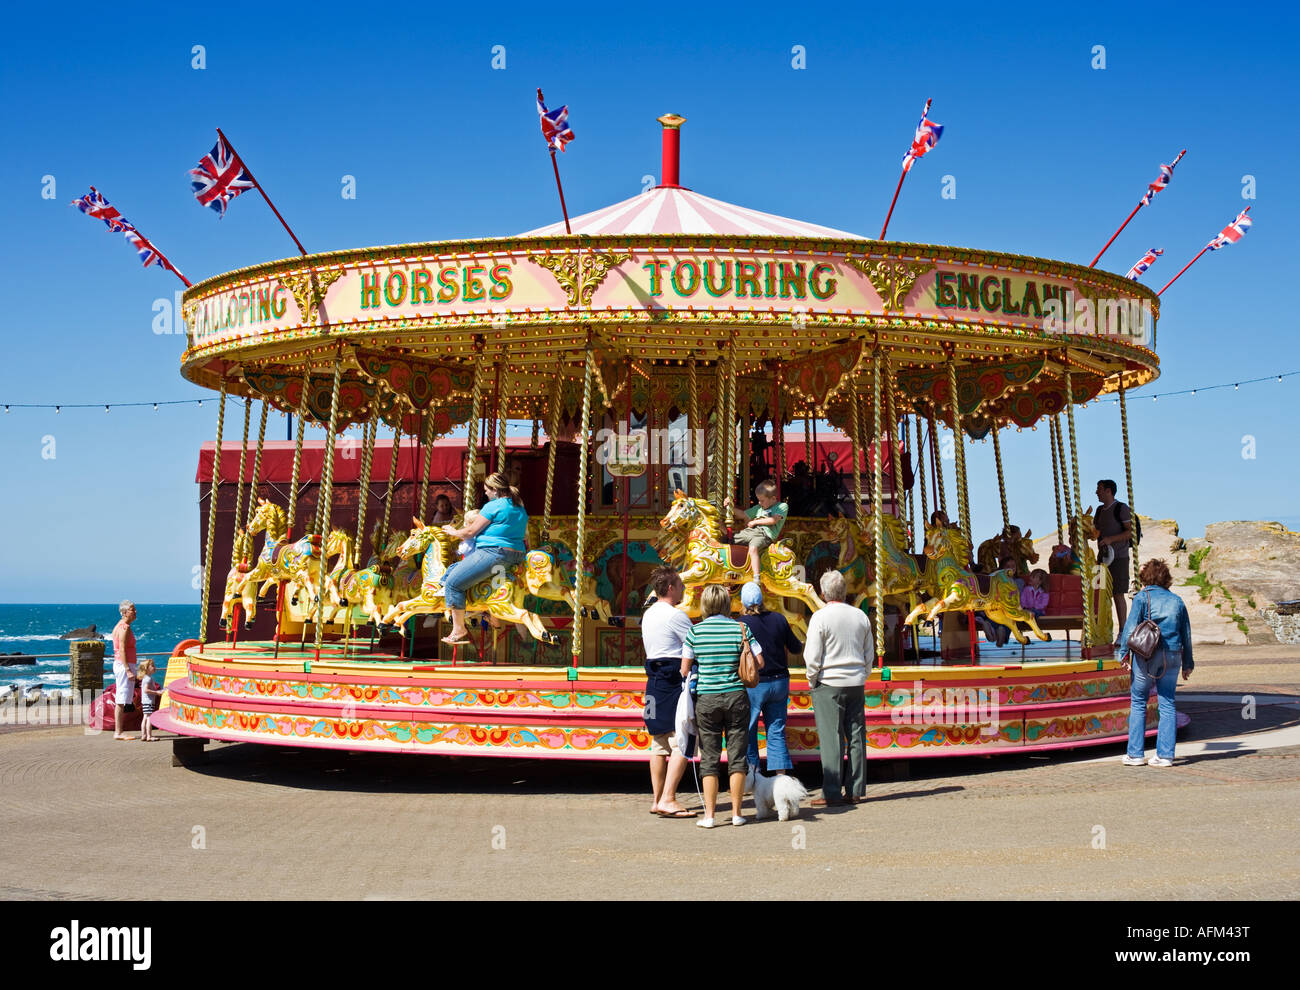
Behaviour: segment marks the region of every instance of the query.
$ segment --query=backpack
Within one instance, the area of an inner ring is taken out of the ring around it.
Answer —
[[[1128,515],[1128,518],[1131,523],[1131,531],[1134,537],[1134,542],[1140,545],[1142,537],[1142,532],[1140,520],[1127,504],[1117,500],[1114,504],[1116,506],[1122,506]],[[1118,518],[1117,510],[1111,510],[1116,513],[1115,517],[1117,521],[1123,521]]]

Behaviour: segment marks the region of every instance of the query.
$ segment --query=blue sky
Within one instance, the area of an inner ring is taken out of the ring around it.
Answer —
[[[573,214],[632,196],[659,166],[659,113],[684,114],[682,184],[746,206],[860,232],[877,233],[921,105],[933,96],[932,118],[947,126],[941,143],[909,176],[889,231],[893,239],[998,249],[1087,264],[1167,160],[1187,146],[1172,185],[1132,222],[1101,264],[1122,272],[1150,246],[1167,249],[1145,280],[1158,287],[1248,203],[1257,224],[1242,244],[1206,256],[1165,295],[1158,335],[1163,377],[1130,400],[1137,510],[1178,520],[1188,535],[1219,519],[1280,519],[1298,528],[1295,420],[1300,378],[1153,402],[1145,394],[1300,370],[1289,231],[1298,230],[1293,117],[1299,71],[1291,46],[1299,19],[1294,9],[1179,5],[1176,16],[1128,4],[1082,8],[744,5],[716,18],[694,8],[573,8],[566,14],[529,4],[463,9],[316,4],[298,9],[271,8],[215,22],[206,8],[141,3],[107,15],[103,6],[16,9],[8,13],[0,70],[5,293],[0,403],[113,402],[200,397],[177,373],[183,337],[153,333],[154,303],[180,286],[168,272],[141,269],[124,241],[66,205],[93,183],[193,280],[295,252],[266,206],[249,194],[220,221],[191,198],[185,174],[224,128],[310,251],[519,232],[558,219],[553,180],[536,128],[532,93],[542,85],[552,106],[568,102],[577,139],[561,162]],[[196,448],[215,431],[215,399],[198,407],[0,413],[0,601],[197,600],[189,581],[197,557]],[[1046,430],[1009,436],[1004,446],[1012,515],[1037,531],[1054,518]],[[1124,479],[1117,407],[1104,401],[1078,412],[1085,492],[1101,476]],[[969,458],[976,534],[1000,525],[991,445],[974,445]],[[356,177],[356,200],[340,197],[343,175]],[[955,176],[957,198],[940,198],[942,176]],[[1254,176],[1258,199],[1242,200],[1244,175]],[[193,45],[205,46],[206,69],[191,68]],[[505,46],[505,70],[491,68],[494,45]],[[1095,45],[1105,45],[1105,69],[1092,68]],[[792,68],[794,46],[803,45],[807,68]]]

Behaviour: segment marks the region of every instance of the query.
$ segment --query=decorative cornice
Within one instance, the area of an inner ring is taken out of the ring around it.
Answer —
[[[885,313],[904,313],[905,299],[919,277],[937,266],[932,262],[911,262],[895,259],[883,259],[857,258],[849,256],[843,260],[866,276],[880,295]]]
[[[631,259],[631,254],[584,252],[579,253],[549,254],[527,253],[528,260],[551,272],[568,296],[568,306],[590,306],[592,298],[612,267]]]

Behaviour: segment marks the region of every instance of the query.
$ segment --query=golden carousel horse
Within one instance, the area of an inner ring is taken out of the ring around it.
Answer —
[[[1092,612],[1092,622],[1088,638],[1089,642],[1095,646],[1113,643],[1115,635],[1113,616],[1113,591],[1111,574],[1108,566],[1099,564],[1092,544],[1101,536],[1095,526],[1093,509],[1090,505],[1073,523],[1072,528],[1076,532],[1075,549],[1081,557],[1081,562],[1073,567],[1072,572],[1083,578],[1086,573],[1084,564],[1093,575],[1094,605]]]
[[[257,509],[248,527],[249,537],[264,529],[266,536],[262,550],[255,565],[242,579],[239,585],[241,592],[245,584],[262,582],[258,595],[264,595],[272,584],[296,580],[303,561],[316,554],[320,543],[319,538],[309,534],[290,544],[286,540],[287,527],[284,508],[259,497]]]
[[[868,582],[869,568],[874,562],[875,521],[873,515],[868,514],[860,520],[835,516],[829,517],[829,537],[840,544],[840,553],[836,565],[845,578],[851,602],[859,606],[864,599],[874,601],[876,590],[874,582]],[[910,607],[917,605],[918,595],[926,585],[926,569],[920,566],[907,548],[909,544],[904,521],[886,513],[882,519],[885,581],[883,591],[885,599],[907,597]]]
[[[1002,558],[1008,555],[1015,559],[1016,565],[1014,573],[1016,577],[1027,577],[1030,570],[1029,565],[1038,562],[1039,555],[1033,546],[1032,530],[1026,531],[1022,537],[1019,526],[1006,526],[1000,534],[983,542],[979,546],[976,558],[986,574],[998,569]]]
[[[964,562],[969,559],[970,545],[964,534],[956,527],[926,526],[925,552],[931,563],[926,570],[931,598],[913,608],[905,620],[909,626],[921,615],[930,622],[941,612],[960,612],[983,611],[991,621],[1007,626],[1022,645],[1028,640],[1016,624],[1024,622],[1040,641],[1051,638],[1039,628],[1034,616],[1020,606],[1019,590],[1008,571],[995,571],[987,576],[988,590],[983,590],[979,579],[985,575],[976,575],[965,568]]]
[[[234,551],[233,556],[235,562],[228,572],[219,624],[220,628],[226,628],[233,619],[233,610],[236,603],[242,604],[245,629],[251,628],[256,612],[257,599],[254,586],[242,580],[251,568],[250,562],[253,555],[254,542],[251,534],[241,527],[236,530],[233,542]]]
[[[718,510],[705,500],[690,497],[678,489],[668,513],[660,522],[660,528],[677,537],[685,533],[685,550],[680,557],[679,574],[686,587],[686,596],[679,606],[692,618],[701,614],[699,602],[703,588],[713,583],[727,586],[734,592],[752,579],[746,546],[721,543],[722,528]],[[795,569],[799,563],[790,547],[779,539],[762,552],[760,559],[760,582],[765,591],[776,597],[776,609],[784,614],[796,633],[802,637],[807,632],[804,616],[786,609],[783,598],[797,598],[814,611],[825,605],[811,585],[797,579]]]
[[[418,555],[407,561],[401,561],[397,553],[408,538],[407,530],[389,532],[385,542],[371,558],[366,568],[358,570],[347,570],[338,578],[332,591],[336,606],[360,606],[366,617],[377,626],[382,624],[384,614],[397,602],[418,594],[420,586],[420,560]],[[371,537],[372,545],[378,545],[380,527],[377,523]]]
[[[561,580],[562,573],[549,552],[534,549],[526,554],[525,562],[508,577],[499,573],[476,583],[466,594],[466,615],[485,612],[494,619],[522,626],[536,639],[549,644],[557,641],[545,628],[539,615],[523,607],[526,595],[573,604],[573,588]],[[398,550],[399,557],[405,561],[423,552],[419,595],[392,606],[384,617],[384,624],[401,627],[407,619],[420,614],[447,614],[442,579],[449,566],[456,540],[436,525],[427,525],[415,518],[411,534]],[[595,595],[595,582],[588,576],[583,582],[580,594],[580,604],[607,620],[610,614],[609,605]]]

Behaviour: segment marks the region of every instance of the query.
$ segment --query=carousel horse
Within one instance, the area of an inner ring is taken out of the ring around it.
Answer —
[[[1051,638],[1038,627],[1035,617],[1020,606],[1019,591],[1009,571],[999,570],[987,575],[975,575],[965,568],[964,562],[969,559],[970,545],[963,533],[955,527],[927,526],[925,552],[931,562],[926,571],[930,584],[928,590],[933,597],[914,608],[904,621],[909,625],[924,614],[924,621],[932,621],[941,612],[961,612],[982,611],[992,621],[1009,627],[1019,643],[1025,644],[1028,638],[1019,630],[1017,623],[1024,622],[1040,641]],[[988,591],[983,590],[981,578],[987,579]]]
[[[1090,505],[1074,522],[1072,527],[1076,533],[1076,546],[1082,558],[1072,571],[1082,578],[1089,570],[1093,577],[1093,587],[1096,594],[1088,640],[1095,645],[1108,644],[1114,642],[1113,603],[1113,588],[1109,567],[1099,564],[1092,544],[1101,536],[1095,526],[1093,510]]]
[[[874,582],[869,582],[868,565],[874,562],[875,521],[872,514],[860,519],[851,519],[839,516],[829,516],[829,536],[840,544],[840,553],[835,567],[844,575],[851,602],[859,606],[864,599],[874,601],[876,589]],[[897,517],[887,514],[882,519],[885,581],[883,592],[886,598],[908,597],[911,608],[917,604],[917,596],[925,584],[925,572],[907,548],[909,543],[905,524]]]
[[[382,547],[373,555],[365,568],[344,573],[337,583],[338,605],[359,605],[368,619],[377,626],[382,624],[384,614],[397,602],[419,593],[421,559],[417,554],[407,561],[401,561],[397,553],[409,536],[405,530],[390,532]],[[376,525],[371,538],[372,546],[379,546],[379,526]]]
[[[241,527],[236,530],[233,541],[235,562],[228,572],[219,624],[220,628],[226,628],[233,619],[233,611],[236,601],[242,605],[244,617],[244,628],[251,628],[256,612],[257,597],[254,593],[254,586],[243,581],[244,576],[250,569],[254,543],[251,533]]]
[[[525,562],[508,577],[498,574],[477,583],[467,593],[466,614],[483,612],[500,621],[521,625],[536,639],[549,644],[556,640],[545,628],[539,616],[523,607],[526,595],[573,604],[573,588],[561,580],[561,572],[550,553],[541,549],[527,552]],[[419,595],[393,605],[384,617],[384,624],[401,627],[406,620],[418,614],[445,614],[447,610],[441,578],[449,567],[455,541],[438,526],[426,524],[415,518],[411,534],[397,552],[404,561],[424,552]],[[594,580],[587,579],[580,590],[580,604],[607,619],[610,613],[609,605],[594,595]]]
[[[984,573],[991,573],[999,568],[999,564],[1004,557],[1009,556],[1015,559],[1016,564],[1014,574],[1018,577],[1027,577],[1030,570],[1029,564],[1037,563],[1039,556],[1033,546],[1032,530],[1026,531],[1022,537],[1019,526],[1006,526],[1000,534],[981,543],[976,557]]]
[[[705,586],[712,584],[728,586],[733,592],[752,579],[748,561],[748,548],[743,545],[729,545],[721,542],[722,528],[718,509],[704,500],[690,497],[678,489],[668,513],[660,522],[661,529],[677,534],[686,534],[686,546],[679,572],[687,593],[679,606],[691,617],[700,615],[700,596]],[[802,615],[787,610],[783,601],[786,597],[799,599],[815,611],[825,605],[811,585],[795,579],[795,568],[798,564],[792,549],[783,541],[777,541],[761,553],[760,582],[763,588],[775,597],[778,610],[784,614],[798,636],[806,634],[806,621]]]
[[[264,595],[273,584],[292,581],[297,577],[302,561],[317,552],[320,543],[319,538],[309,534],[290,545],[286,539],[287,528],[284,510],[279,506],[259,497],[258,507],[248,527],[249,537],[260,531],[267,532],[263,547],[255,565],[243,578],[239,585],[240,591],[246,583],[261,584],[258,595]]]

